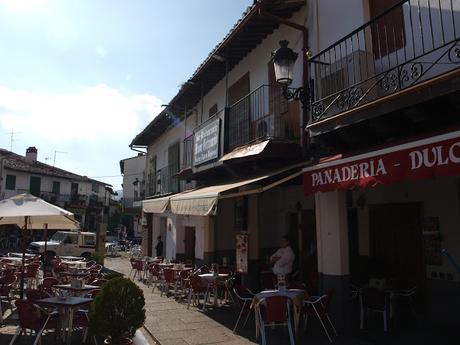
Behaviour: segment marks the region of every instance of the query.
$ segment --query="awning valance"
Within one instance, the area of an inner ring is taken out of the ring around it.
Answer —
[[[169,200],[171,196],[167,196],[163,197],[159,197],[161,198],[143,200],[142,203],[142,209],[144,213],[164,213],[167,209],[169,204]]]
[[[303,177],[305,194],[309,194],[317,192],[327,192],[340,189],[346,189],[372,187],[379,185],[397,183],[402,181],[426,179],[436,176],[460,175],[460,130],[446,134],[435,136],[350,157],[339,157],[325,160],[316,165],[305,168]]]
[[[246,195],[259,193],[263,192],[289,180],[301,175],[302,171],[301,169],[304,164],[289,167],[285,169],[276,171],[250,179],[236,182],[205,187],[175,195],[170,198],[170,211],[175,214],[188,215],[194,215],[205,216],[216,215],[217,209],[217,204],[219,199],[229,198]],[[273,178],[284,173],[285,176],[281,177],[273,182],[267,182],[268,178]]]

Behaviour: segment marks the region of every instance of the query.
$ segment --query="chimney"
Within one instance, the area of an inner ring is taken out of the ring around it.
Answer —
[[[36,147],[29,147],[26,149],[26,153],[25,157],[26,161],[32,163],[37,161],[37,151]]]

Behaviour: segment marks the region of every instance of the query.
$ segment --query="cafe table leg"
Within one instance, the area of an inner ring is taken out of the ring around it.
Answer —
[[[298,334],[299,323],[300,319],[300,307],[298,305],[294,305],[294,326],[295,334]]]
[[[68,326],[67,341],[67,345],[71,345],[72,334],[73,322],[74,311],[73,308],[69,307],[68,309],[67,307],[68,317]]]

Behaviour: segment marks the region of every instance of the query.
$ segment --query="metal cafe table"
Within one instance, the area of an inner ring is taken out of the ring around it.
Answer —
[[[40,305],[56,307],[58,309],[61,322],[60,322],[63,338],[66,341],[67,345],[71,344],[72,331],[73,325],[73,319],[75,310],[84,305],[90,304],[93,300],[92,298],[74,297],[51,297],[46,299],[37,300],[35,303]]]
[[[59,285],[55,285],[52,287],[60,290],[69,291],[72,296],[78,297],[87,293],[91,291],[100,289],[100,286],[90,285],[86,284],[81,287],[74,287],[70,285],[72,284],[57,284]]]

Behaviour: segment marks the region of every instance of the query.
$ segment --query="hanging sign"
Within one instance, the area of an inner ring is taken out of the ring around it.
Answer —
[[[305,195],[317,192],[326,192],[341,189],[346,189],[372,187],[379,185],[396,183],[407,180],[427,179],[436,176],[460,175],[460,131],[429,138],[360,155],[321,163],[314,166],[305,168],[303,178]]]
[[[219,147],[220,125],[220,118],[216,118],[216,119],[207,124],[199,129],[194,133],[194,165],[196,166],[219,157]]]

